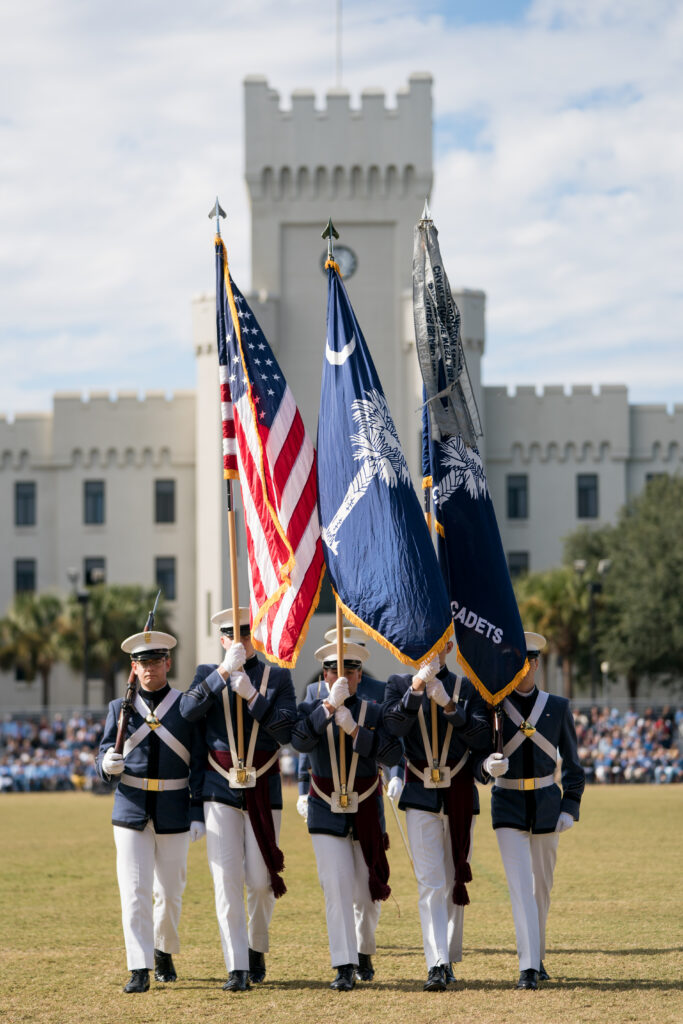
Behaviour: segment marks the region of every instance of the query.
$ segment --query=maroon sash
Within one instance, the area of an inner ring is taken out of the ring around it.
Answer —
[[[377,802],[371,796],[358,803],[358,810],[353,816],[355,829],[369,874],[369,890],[373,901],[387,900],[392,890],[388,884],[390,872],[386,851],[389,847],[389,835],[381,831]],[[312,779],[320,791],[329,797],[333,791],[333,779],[312,774]],[[353,790],[360,795],[372,787],[379,778],[375,776],[356,778]]]
[[[455,868],[455,880],[452,895],[455,905],[464,906],[470,903],[466,883],[472,880],[471,868],[467,859],[469,852],[474,803],[473,781],[471,775],[463,776],[460,772],[451,778],[450,788],[440,790],[444,794],[449,823],[449,829],[453,861]],[[415,768],[421,771],[432,765],[424,760],[416,760],[412,762]],[[406,781],[415,782],[414,776],[406,765]],[[446,763],[449,768],[455,767],[457,762],[453,760]]]
[[[244,790],[248,815],[258,846],[270,875],[271,887],[276,898],[281,897],[288,890],[280,874],[284,869],[284,855],[277,845],[270,801],[268,778],[280,772],[279,758],[267,771],[257,777],[255,786]],[[226,771],[233,767],[232,757],[229,751],[211,750],[211,756]],[[274,752],[255,750],[253,768],[259,768],[271,758]],[[208,761],[207,766],[208,770],[214,770]]]

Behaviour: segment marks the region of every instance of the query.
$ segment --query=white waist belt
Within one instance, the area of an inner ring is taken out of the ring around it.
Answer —
[[[124,772],[120,777],[120,781],[134,788],[147,791],[156,792],[176,790],[180,790],[188,787],[189,783],[188,778],[165,779],[153,779],[136,777]]]
[[[310,786],[321,799],[331,806],[332,804],[332,798],[323,792],[316,784],[312,776],[310,778]],[[373,784],[366,790],[358,795],[358,803],[362,802],[372,795],[375,791],[379,783],[379,778],[376,778]]]
[[[502,777],[495,779],[494,788],[523,791],[540,789],[548,787],[554,783],[554,773],[544,777],[534,778],[529,778],[509,779]]]

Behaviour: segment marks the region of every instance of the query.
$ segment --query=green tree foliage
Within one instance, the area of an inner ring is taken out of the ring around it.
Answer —
[[[542,572],[532,573],[522,577],[516,582],[515,589],[524,628],[543,634],[548,642],[548,647],[544,653],[544,667],[547,675],[547,655],[553,652],[560,656],[562,667],[564,696],[571,698],[573,691],[573,663],[582,641],[582,633],[586,626],[587,595],[572,567],[564,566]]]
[[[605,614],[597,636],[600,655],[610,663],[610,669],[626,674],[631,695],[635,696],[640,678],[657,674],[671,679],[683,673],[683,478],[663,476],[652,479],[642,493],[630,501],[621,513],[617,525],[608,535],[606,550],[612,564],[604,582]]]
[[[28,683],[40,676],[42,686],[41,703],[45,710],[50,705],[50,676],[53,667],[60,659],[63,602],[57,595],[46,593],[22,593],[17,596],[4,618],[0,620],[0,667],[4,670],[19,669]]]
[[[130,668],[130,657],[121,650],[121,642],[127,637],[144,629],[148,613],[153,606],[157,590],[130,585],[112,585],[98,584],[89,589],[89,599],[87,607],[88,625],[88,671],[90,677],[104,679],[104,698],[106,702],[116,698],[116,673]],[[83,667],[83,610],[76,597],[71,596],[66,607],[63,634],[63,648],[65,659],[73,670],[81,671]],[[155,629],[169,632],[170,628],[169,620],[160,601],[155,618]]]

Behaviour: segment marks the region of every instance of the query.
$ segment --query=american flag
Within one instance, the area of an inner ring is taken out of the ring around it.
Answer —
[[[223,240],[215,238],[216,264],[217,331],[223,433],[224,476],[228,479],[240,479],[247,541],[252,635],[253,645],[281,666],[294,667],[311,616],[317,605],[324,567],[317,502],[316,455],[286,380],[249,306],[230,276]]]

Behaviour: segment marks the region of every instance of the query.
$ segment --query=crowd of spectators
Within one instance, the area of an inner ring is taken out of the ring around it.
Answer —
[[[104,787],[95,770],[95,759],[104,727],[104,719],[87,715],[75,714],[66,718],[59,714],[38,719],[7,716],[0,722],[0,792],[58,791],[80,789],[97,791]]]
[[[638,712],[593,707],[574,712],[580,758],[588,783],[683,783],[683,710],[663,709]],[[17,792],[79,790],[108,792],[110,787],[102,783],[95,770],[95,759],[104,727],[104,719],[90,715],[74,714],[67,717],[57,714],[50,717],[6,716],[0,723],[0,792]],[[288,749],[282,759],[282,769],[287,781],[295,778],[295,760]]]
[[[641,713],[604,708],[593,707],[584,711],[574,712],[580,760],[586,772],[586,778],[588,783],[668,783],[683,782],[683,710],[674,710],[668,707],[658,710],[648,709]]]

